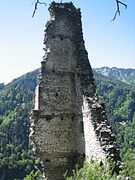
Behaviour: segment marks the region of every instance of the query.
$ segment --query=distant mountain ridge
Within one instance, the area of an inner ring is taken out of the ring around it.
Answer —
[[[121,81],[125,83],[134,85],[135,87],[135,69],[130,68],[124,69],[126,68],[122,68],[112,67],[113,68],[106,67],[103,67],[99,68],[94,68],[95,71],[100,74],[104,76],[108,77],[109,80],[117,81]]]

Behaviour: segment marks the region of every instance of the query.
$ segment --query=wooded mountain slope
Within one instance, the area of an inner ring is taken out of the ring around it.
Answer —
[[[14,80],[10,83],[6,85],[0,83],[0,179],[8,180],[17,179],[22,179],[33,170],[36,171],[35,165],[40,166],[39,160],[34,157],[30,148],[29,143],[29,114],[32,108],[32,101],[34,96],[34,92],[36,84],[36,80],[38,72],[38,70],[34,71],[26,74]],[[134,157],[135,149],[135,88],[132,80],[130,84],[124,83],[120,81],[110,81],[108,78],[98,74],[94,70],[94,74],[97,86],[97,92],[102,100],[106,103],[107,110],[108,114],[108,119],[113,128],[116,135],[118,144],[120,148],[121,155],[126,167],[125,166],[124,173],[129,176],[133,179],[135,174],[135,155]]]

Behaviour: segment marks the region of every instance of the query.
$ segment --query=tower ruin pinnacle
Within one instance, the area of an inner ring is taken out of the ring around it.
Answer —
[[[44,42],[45,46],[45,54],[41,66],[35,97],[35,108],[33,111],[31,118],[31,132],[30,136],[35,152],[45,165],[45,174],[48,180],[60,180],[64,179],[63,175],[68,169],[69,175],[77,163],[81,165],[83,164],[84,158],[89,159],[97,159],[102,161],[111,155],[116,163],[120,160],[114,137],[111,128],[107,122],[107,118],[104,104],[99,100],[96,94],[96,89],[91,66],[88,59],[88,54],[85,48],[83,37],[81,17],[80,9],[76,9],[72,3],[58,3],[52,2],[49,8],[50,18],[46,25]]]

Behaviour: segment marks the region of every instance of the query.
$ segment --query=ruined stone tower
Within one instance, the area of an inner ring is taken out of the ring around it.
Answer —
[[[45,164],[45,174],[48,180],[58,180],[63,179],[63,174],[68,170],[70,174],[76,163],[83,163],[84,158],[91,159],[103,160],[110,155],[116,163],[120,160],[118,151],[116,147],[115,138],[112,133],[111,128],[107,123],[105,108],[104,104],[100,102],[96,94],[95,84],[94,82],[92,70],[88,59],[88,55],[85,48],[82,31],[81,16],[80,10],[75,8],[72,3],[58,3],[52,2],[49,8],[50,14],[50,19],[46,25],[44,44],[45,44],[45,54],[41,66],[35,97],[35,108],[33,111],[31,118],[31,129],[30,138],[36,153]]]

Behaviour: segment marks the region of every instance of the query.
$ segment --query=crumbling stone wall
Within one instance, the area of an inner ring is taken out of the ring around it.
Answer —
[[[31,129],[30,138],[33,145],[33,149],[35,152],[45,164],[45,174],[48,180],[55,180],[63,179],[63,174],[68,170],[70,174],[76,163],[82,164],[85,157],[89,159],[93,158],[95,159],[104,160],[109,154],[113,157],[116,163],[120,160],[116,146],[115,139],[112,133],[111,127],[107,125],[106,113],[104,105],[99,101],[96,95],[96,90],[91,67],[88,59],[88,55],[84,43],[82,29],[80,10],[75,8],[72,3],[58,3],[52,2],[49,8],[50,14],[50,19],[46,25],[44,44],[45,44],[45,54],[42,61],[40,73],[38,79],[38,84],[36,89],[35,102],[35,108],[32,113],[31,120]]]

